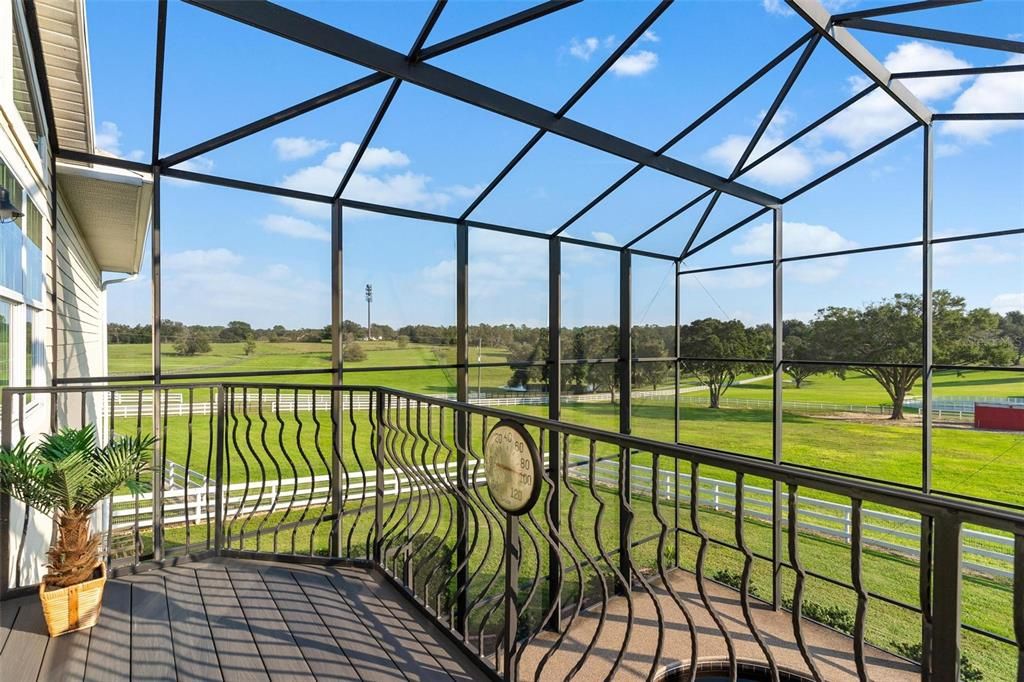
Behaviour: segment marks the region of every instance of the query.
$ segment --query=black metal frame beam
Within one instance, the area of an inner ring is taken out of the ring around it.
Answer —
[[[997,38],[930,28],[913,26],[862,18],[854,18],[834,22],[837,24],[841,23],[844,27],[947,43],[1014,53],[1024,53],[1024,42],[1009,39]]]
[[[922,10],[935,9],[977,2],[981,0],[920,0],[913,2],[853,11],[834,15],[833,19],[834,23],[841,23],[848,20],[905,13]]]
[[[809,31],[788,46],[696,119],[656,150],[656,154],[663,154],[745,91],[762,77],[784,61],[813,36],[813,31]],[[641,163],[637,165],[610,185],[554,231],[553,235],[561,234],[645,167]],[[672,216],[629,242],[627,248],[675,217]],[[676,212],[677,216],[690,206],[685,206]]]
[[[807,42],[800,56],[767,110],[730,173],[729,179],[734,180],[744,172],[744,167],[756,147],[759,143],[801,73],[814,52],[821,38],[821,34],[815,34]],[[709,218],[721,196],[721,192],[716,191],[680,253],[680,259],[687,253]]]
[[[671,0],[661,0],[657,6],[648,14],[634,30],[602,63],[562,106],[556,113],[557,118],[565,116],[578,101],[604,76],[625,52],[635,44],[671,4]],[[540,141],[548,131],[538,130],[513,158],[469,205],[461,216],[465,220],[491,193],[518,164]]]
[[[827,40],[870,79],[885,91],[918,122],[925,124],[931,123],[932,111],[901,82],[892,80],[890,71],[876,58],[845,28],[833,25],[834,18],[818,0],[786,0],[787,4],[803,18],[810,26]]]
[[[354,174],[398,91],[402,81],[396,78],[391,83],[361,141],[333,195],[332,199],[336,200],[340,198]],[[408,61],[413,62],[418,60],[422,48],[445,8],[447,0],[436,0],[429,14],[408,53]]]
[[[265,1],[240,3],[229,0],[185,0],[190,4],[306,46],[511,119],[680,178],[722,191],[759,205],[772,206],[779,204],[776,197],[672,158],[657,154],[650,149],[565,117],[557,117],[553,112],[502,92],[425,63],[410,63],[401,53],[298,13]]]
[[[172,166],[302,115],[387,81],[388,76],[378,73],[374,73],[266,116],[166,157],[162,162],[164,166]],[[422,49],[419,56],[421,60],[431,59],[529,22],[578,3],[583,0],[565,0],[561,1],[548,1]]]

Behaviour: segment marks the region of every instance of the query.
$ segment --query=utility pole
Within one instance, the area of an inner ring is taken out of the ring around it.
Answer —
[[[371,313],[371,306],[373,298],[373,292],[372,285],[368,283],[365,288],[365,299],[367,303],[367,341],[372,341]]]

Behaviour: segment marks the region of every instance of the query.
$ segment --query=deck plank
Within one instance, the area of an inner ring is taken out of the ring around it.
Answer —
[[[84,679],[90,640],[95,627],[66,634],[51,640],[47,646],[37,679],[41,682],[48,682],[52,680],[68,681]]]
[[[108,580],[105,586],[102,611],[98,623],[92,630],[86,663],[85,680],[103,682],[129,679],[131,673],[130,656],[125,654],[131,651],[131,584],[121,580]]]
[[[363,680],[375,682],[392,682],[396,680],[414,679],[429,679],[429,673],[438,674],[436,667],[426,667],[418,664],[406,665],[408,659],[403,659],[390,643],[385,630],[372,624],[366,625],[357,612],[333,587],[326,576],[304,571],[293,571],[294,576],[308,599],[345,652]]]
[[[450,675],[455,680],[466,682],[479,679],[481,672],[478,665],[468,657],[422,613],[380,575],[364,571],[360,584],[373,593],[392,614],[398,623],[416,638]],[[342,573],[348,583],[355,584],[353,573]]]
[[[160,682],[177,678],[169,617],[168,603],[163,574],[155,571],[134,577],[130,582],[132,587],[131,660],[132,680]]]
[[[27,602],[19,609],[11,627],[11,631],[0,657],[0,669],[5,680],[33,680],[37,678],[49,639],[40,603]]]
[[[206,609],[210,627],[224,680],[270,680],[259,652],[226,572],[222,569],[201,569],[196,571],[203,602]]]
[[[338,646],[337,642],[308,600],[289,569],[270,567],[260,572],[268,590],[273,596],[279,610],[314,675],[332,679],[359,680],[359,676],[348,657]]]
[[[258,572],[248,570],[230,571],[229,576],[257,646],[261,653],[266,669],[272,679],[298,679],[311,677],[312,673],[300,649],[294,639]]]
[[[165,580],[173,644],[178,675],[181,680],[221,680],[222,676],[212,634],[203,604],[199,597],[200,591],[195,571],[187,567],[174,567],[165,570]]]
[[[5,602],[0,602],[0,655],[11,631],[11,627],[22,604],[25,600],[23,597],[18,599]]]

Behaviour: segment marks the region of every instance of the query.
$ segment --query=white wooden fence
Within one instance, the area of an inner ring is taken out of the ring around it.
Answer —
[[[863,508],[863,541],[866,546],[892,552],[915,559],[919,557],[920,519],[899,514]],[[965,528],[963,532],[963,565],[973,571],[996,577],[1012,579],[1014,542],[1012,537]],[[802,496],[798,504],[798,526],[801,530],[837,539],[848,544],[852,541],[851,505]],[[735,513],[736,483],[702,476],[699,483],[699,501],[701,507],[719,512]],[[771,523],[772,518],[772,489],[744,484],[744,516]],[[595,465],[596,482],[606,487],[618,487],[618,461],[604,460]],[[632,486],[634,493],[651,497],[652,473],[649,467],[632,465]],[[674,471],[663,471],[658,478],[658,492],[662,498],[675,500]],[[570,462],[583,465],[569,468],[571,477],[586,479],[589,475],[586,455],[570,455]],[[680,503],[688,506],[690,501],[690,475],[680,472],[678,482]],[[785,525],[788,518],[788,493],[782,491],[782,518]]]
[[[243,519],[251,515],[318,508],[330,503],[329,476],[321,476],[227,484],[224,494],[225,519]],[[216,483],[197,473],[174,471],[164,492],[164,524],[204,525],[214,521]],[[915,559],[919,557],[920,519],[899,514],[865,508],[863,512],[863,543],[867,546]],[[964,566],[975,572],[999,578],[1013,579],[1013,537],[965,528],[963,532]],[[799,502],[799,529],[828,537],[847,543],[852,542],[851,507],[847,504],[802,496]],[[435,484],[423,484],[418,478],[456,480],[456,462],[416,468],[414,478],[402,470],[384,469],[384,493],[386,497],[437,489]],[[139,529],[152,526],[152,494],[142,495],[120,495],[112,498],[111,530],[115,532],[132,529],[137,521]],[[734,482],[702,476],[699,483],[699,501],[702,508],[730,514],[735,512],[736,487]],[[772,489],[744,484],[744,516],[770,523],[772,518]],[[373,498],[376,491],[376,471],[349,472],[341,481],[347,504]],[[604,488],[618,489],[618,461],[604,460],[595,464],[595,484]],[[632,486],[634,494],[650,497],[652,493],[652,473],[649,467],[633,464]],[[661,499],[674,500],[676,493],[675,473],[665,470],[658,477],[658,492]],[[585,481],[590,476],[586,456],[570,454],[569,477]],[[679,473],[678,490],[680,504],[690,504],[690,474]],[[785,525],[788,517],[787,493],[783,492],[782,520]],[[475,485],[486,485],[486,479],[481,475],[474,480]]]

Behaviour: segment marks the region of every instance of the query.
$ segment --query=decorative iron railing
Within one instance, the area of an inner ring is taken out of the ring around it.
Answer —
[[[114,495],[102,516],[111,568],[155,565],[174,557],[215,555],[313,561],[346,561],[374,566],[500,679],[561,679],[578,673],[598,677],[694,679],[699,665],[717,657],[723,675],[736,679],[743,666],[762,665],[772,677],[795,673],[810,678],[957,680],[962,638],[980,638],[1003,648],[1002,670],[1024,669],[1024,514],[695,447],[652,441],[513,412],[377,387],[220,383],[4,389],[1,409],[4,444],[33,433],[33,420],[50,429],[93,422],[104,437],[148,431],[158,434],[151,495]],[[538,447],[534,503],[513,516],[496,504],[495,450],[487,438],[497,424],[511,421]],[[30,547],[35,519],[8,498],[3,499],[0,588],[10,597],[35,581],[41,547]],[[974,608],[995,609],[1005,628],[980,628],[969,616]],[[896,645],[899,653],[921,658],[921,666],[883,651]]]

